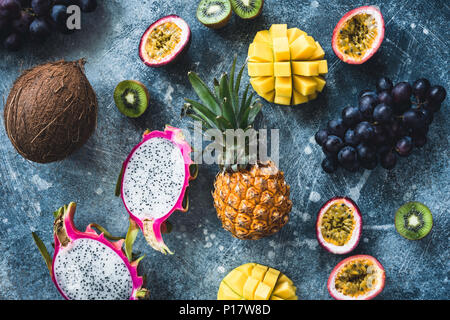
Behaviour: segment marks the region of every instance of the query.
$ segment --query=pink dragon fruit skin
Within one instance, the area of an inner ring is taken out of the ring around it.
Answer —
[[[124,205],[131,218],[141,229],[147,242],[156,250],[165,254],[168,253],[173,254],[165,244],[162,238],[161,228],[163,223],[171,216],[173,212],[178,211],[187,212],[187,204],[185,207],[183,204],[186,195],[186,190],[189,185],[189,181],[195,179],[195,175],[191,175],[190,170],[190,166],[194,164],[190,157],[192,150],[190,146],[185,140],[181,130],[170,126],[166,126],[165,131],[146,131],[143,136],[143,140],[139,144],[134,147],[123,164],[123,170],[121,188],[121,197]],[[184,165],[184,180],[179,183],[179,192],[175,197],[171,206],[166,212],[156,212],[157,218],[149,217],[142,217],[142,214],[136,214],[129,204],[130,199],[126,195],[126,186],[129,167],[130,162],[137,151],[141,149],[152,139],[164,139],[171,142],[175,149],[179,149]]]
[[[121,239],[115,242],[111,242],[105,238],[104,233],[99,234],[89,225],[84,232],[77,230],[74,224],[73,220],[76,209],[76,203],[71,203],[67,206],[60,209],[54,224],[54,243],[55,249],[52,261],[47,261],[50,257],[41,240],[34,234],[32,234],[49,268],[52,280],[60,293],[66,300],[117,299],[125,299],[134,300],[147,297],[148,291],[143,288],[143,278],[138,276],[137,267],[141,258],[132,262],[122,248],[126,239]],[[114,272],[109,276],[113,278],[109,284],[102,276],[112,268]],[[83,254],[84,261],[73,260],[74,256],[78,258],[77,251]],[[110,259],[104,261],[99,258],[102,252]],[[97,271],[96,280],[92,280],[92,274]],[[93,256],[91,260],[87,260],[93,252],[98,254]],[[102,291],[98,289],[99,284],[104,287]],[[103,265],[102,269],[94,268],[99,265]],[[120,291],[124,287],[130,289]],[[67,283],[72,283],[72,286],[67,286]],[[82,279],[85,274],[86,279]],[[88,286],[93,284],[93,288]]]

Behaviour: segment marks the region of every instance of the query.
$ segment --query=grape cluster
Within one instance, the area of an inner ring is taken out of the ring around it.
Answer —
[[[441,85],[431,86],[429,81],[423,78],[415,81],[412,86],[407,82],[399,82],[394,86],[390,79],[383,77],[377,81],[376,91],[364,90],[360,93],[358,99],[359,107],[350,106],[343,109],[341,118],[330,120],[326,129],[319,130],[315,136],[315,140],[321,147],[326,156],[322,163],[323,170],[328,173],[334,172],[340,166],[349,171],[357,171],[360,167],[371,170],[379,164],[384,168],[389,170],[395,167],[398,156],[403,157],[409,156],[414,148],[419,148],[425,145],[427,141],[427,134],[435,113],[440,110],[441,105],[446,96],[446,91]]]
[[[54,30],[67,34],[74,31],[68,29],[66,24],[68,16],[67,11],[67,7],[71,5],[78,5],[83,12],[93,12],[97,7],[97,0],[0,0],[0,41],[6,49],[13,51],[20,49],[23,43],[29,38],[37,41],[41,41],[47,38],[51,33]]]

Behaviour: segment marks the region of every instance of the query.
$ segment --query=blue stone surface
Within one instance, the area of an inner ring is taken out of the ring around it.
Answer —
[[[293,205],[290,222],[276,235],[257,241],[240,241],[222,229],[214,208],[211,193],[217,166],[201,166],[199,177],[190,187],[191,207],[188,213],[176,213],[171,217],[175,232],[165,236],[165,243],[176,253],[168,257],[152,250],[140,234],[135,248],[148,256],[141,263],[141,272],[146,275],[152,299],[215,299],[219,283],[226,273],[243,263],[256,262],[280,269],[296,283],[299,299],[331,299],[325,286],[331,269],[345,257],[328,253],[318,245],[315,234],[315,219],[320,206],[331,197],[345,195],[355,199],[362,212],[364,224],[360,245],[350,254],[369,254],[379,259],[386,269],[386,286],[378,299],[450,299],[449,218],[450,197],[449,98],[446,99],[429,132],[429,143],[405,159],[401,159],[394,170],[387,171],[379,167],[373,171],[324,173],[320,167],[323,154],[313,140],[315,132],[326,125],[328,120],[339,116],[343,107],[356,104],[358,91],[374,87],[377,77],[387,76],[396,82],[424,77],[449,89],[450,8],[447,1],[402,0],[398,1],[373,1],[382,11],[386,25],[385,39],[380,49],[370,61],[358,66],[345,64],[335,56],[331,47],[331,36],[335,25],[346,12],[360,5],[359,1],[304,0],[267,0],[262,16],[252,21],[240,20],[235,14],[226,28],[215,31],[202,26],[195,18],[197,1],[114,0],[101,2],[97,12],[83,15],[81,31],[69,36],[55,35],[42,45],[28,44],[16,54],[0,49],[0,96],[6,98],[14,81],[22,71],[38,64],[59,59],[73,60],[86,57],[86,74],[99,97],[98,127],[86,145],[64,161],[46,165],[28,162],[16,153],[2,125],[0,132],[0,299],[61,299],[32,240],[31,231],[37,231],[49,248],[52,240],[53,210],[73,200],[79,204],[75,223],[82,231],[91,221],[103,225],[114,234],[125,235],[128,225],[126,212],[119,198],[114,197],[115,182],[122,163],[145,129],[162,130],[165,124],[186,128],[189,120],[179,118],[184,97],[196,98],[186,76],[193,69],[211,83],[213,77],[229,70],[235,53],[240,63],[244,63],[248,47],[257,31],[269,28],[272,23],[287,23],[289,27],[298,27],[315,37],[323,46],[329,66],[326,88],[316,101],[297,107],[285,107],[264,103],[263,116],[257,121],[260,128],[280,128],[280,166],[291,186]],[[157,69],[148,68],[139,59],[138,46],[141,35],[154,20],[169,14],[178,14],[191,25],[193,40],[189,52],[175,64]],[[434,212],[434,226],[431,234],[419,241],[408,241],[397,233],[393,224],[394,212],[404,203],[413,200],[423,202]],[[127,79],[139,80],[149,87],[151,98],[150,110],[135,121],[122,116],[115,107],[112,93],[118,82]]]

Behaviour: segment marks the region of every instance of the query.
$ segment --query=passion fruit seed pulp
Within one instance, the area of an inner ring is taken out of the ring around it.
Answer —
[[[378,36],[378,32],[376,19],[372,15],[365,13],[361,13],[355,15],[346,22],[339,32],[338,39],[338,44],[339,50],[348,56],[356,60],[357,60],[366,55],[367,51],[372,49],[374,43]]]
[[[330,206],[324,214],[322,218],[321,225],[321,232],[324,240],[330,243],[334,244],[338,246],[343,246],[350,240],[355,224],[353,209],[349,207],[344,203],[337,203]]]
[[[171,54],[174,48],[179,44],[181,40],[182,30],[176,23],[170,21],[156,27],[150,34],[147,40],[145,48],[148,55],[152,60],[159,61],[164,59]]]
[[[342,268],[338,273],[335,280],[335,289],[346,296],[357,297],[365,294],[370,291],[375,287],[377,279],[375,266],[374,266],[373,262],[367,259],[357,259],[349,262],[345,265]]]

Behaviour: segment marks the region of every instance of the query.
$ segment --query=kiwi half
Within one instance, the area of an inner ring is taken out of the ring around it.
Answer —
[[[116,88],[114,92],[114,100],[119,111],[127,117],[136,118],[142,115],[146,110],[149,104],[149,93],[145,85],[138,81],[132,80],[126,80],[119,83]]]
[[[260,15],[262,11],[264,3],[264,0],[231,0],[232,9],[237,15],[243,19],[253,19]]]
[[[432,214],[428,207],[423,204],[419,202],[408,202],[402,206],[398,209],[395,215],[395,224],[396,228],[400,235],[410,240],[416,240],[420,239],[424,237],[431,231],[433,223]]]
[[[230,19],[232,14],[232,10],[231,5],[229,0],[201,0],[198,6],[197,11],[197,18],[201,23],[210,28],[217,29],[224,27]]]

